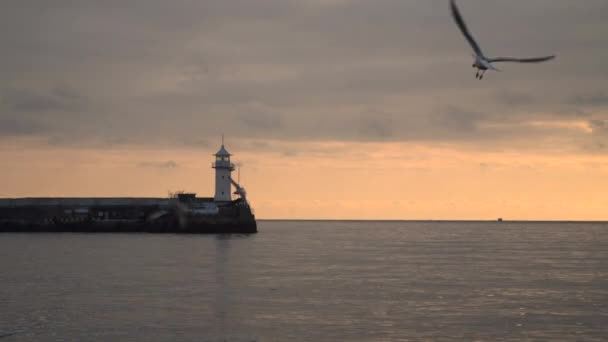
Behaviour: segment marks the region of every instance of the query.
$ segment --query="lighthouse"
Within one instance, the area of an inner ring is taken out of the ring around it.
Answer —
[[[221,147],[215,155],[216,159],[212,166],[216,170],[215,193],[214,202],[228,202],[232,200],[231,193],[231,173],[235,168],[233,163],[231,163],[230,158],[231,154],[226,150],[223,143],[222,143]]]

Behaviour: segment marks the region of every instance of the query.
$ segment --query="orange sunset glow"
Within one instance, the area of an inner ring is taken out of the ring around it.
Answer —
[[[601,155],[578,155],[573,153],[541,154],[537,152],[496,151],[477,151],[469,147],[436,146],[419,144],[322,142],[314,143],[290,143],[274,142],[261,147],[250,141],[240,141],[226,147],[234,154],[233,159],[242,169],[241,179],[248,192],[257,217],[265,219],[494,219],[498,217],[527,220],[604,220],[607,199],[605,190],[608,186],[608,157]],[[26,149],[16,146],[1,149],[0,158],[13,161],[0,170],[0,177],[6,181],[0,193],[1,197],[54,196],[86,196],[165,197],[169,191],[186,190],[205,196],[213,196],[213,170],[210,166],[214,149],[186,149],[123,147],[104,150],[90,149],[35,147],[31,145]]]

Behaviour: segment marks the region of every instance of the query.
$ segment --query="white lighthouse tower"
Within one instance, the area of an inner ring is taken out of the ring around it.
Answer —
[[[214,202],[228,202],[232,200],[231,193],[231,173],[235,168],[233,163],[231,163],[230,158],[231,154],[226,150],[222,141],[221,149],[215,154],[216,160],[212,166],[216,170],[215,193]]]

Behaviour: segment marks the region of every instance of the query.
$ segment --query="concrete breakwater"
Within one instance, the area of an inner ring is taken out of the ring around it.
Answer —
[[[32,198],[0,199],[0,232],[140,232],[163,233],[257,233],[257,226],[253,212],[247,203],[240,198],[233,201],[218,203],[211,198],[198,198],[193,194],[180,194],[175,198]]]

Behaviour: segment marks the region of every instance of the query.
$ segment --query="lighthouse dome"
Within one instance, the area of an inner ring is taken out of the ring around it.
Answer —
[[[232,155],[225,149],[225,148],[223,144],[222,144],[220,149],[219,150],[215,155],[215,156],[220,157],[228,157]]]

